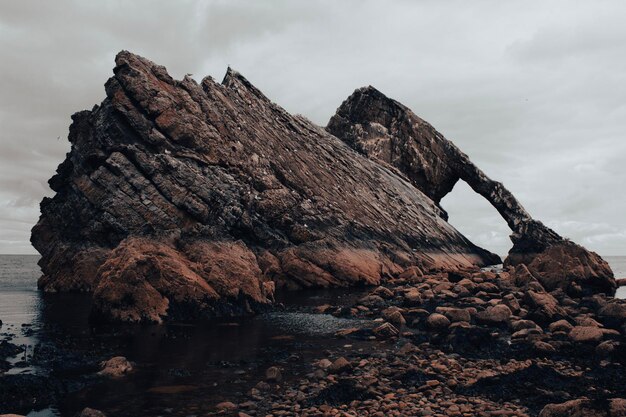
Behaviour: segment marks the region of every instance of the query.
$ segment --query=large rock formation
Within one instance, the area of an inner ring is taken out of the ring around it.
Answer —
[[[505,220],[512,231],[511,238],[513,245],[504,264],[511,265],[525,264],[548,291],[560,288],[574,293],[599,291],[614,294],[616,286],[612,271],[608,265],[599,255],[563,238],[540,222],[533,219],[518,201],[501,183],[493,181],[471,162],[467,156],[426,122],[417,116],[405,106],[387,97],[373,87],[365,87],[357,90],[343,103],[328,123],[327,130],[363,154],[387,166],[393,167],[403,174],[417,188],[427,195],[437,204],[451,191],[458,180],[463,180],[476,192],[486,198]]]
[[[425,194],[392,169],[357,153],[340,140],[301,117],[291,115],[273,103],[243,77],[229,69],[221,85],[208,77],[199,84],[189,77],[177,82],[162,67],[126,51],[117,55],[114,76],[106,82],[106,97],[100,106],[74,114],[69,136],[72,148],[49,183],[56,195],[41,202],[42,216],[32,232],[32,243],[42,255],[40,263],[44,274],[38,283],[45,291],[93,290],[96,310],[103,317],[131,321],[160,321],[167,318],[239,314],[257,311],[270,303],[275,285],[291,287],[340,286],[377,283],[412,266],[452,269],[500,262],[498,257],[472,244],[448,223],[436,203],[451,187],[450,176],[436,176],[432,182],[441,185],[441,192]]]

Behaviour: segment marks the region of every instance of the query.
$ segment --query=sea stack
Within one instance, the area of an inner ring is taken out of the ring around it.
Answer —
[[[613,295],[617,287],[613,274],[607,263],[598,255],[562,237],[539,221],[532,218],[517,199],[501,183],[491,180],[458,148],[428,123],[417,116],[409,109],[370,86],[358,89],[344,101],[328,124],[327,130],[361,153],[382,164],[397,169],[417,188],[427,195],[437,204],[450,192],[459,180],[465,181],[474,191],[482,196],[498,211],[512,231],[511,238],[513,245],[505,262],[505,266],[526,265],[530,271],[548,291],[559,289],[578,295],[602,292]]]
[[[85,291],[93,293],[96,318],[137,322],[248,314],[270,307],[275,287],[298,288],[379,284],[410,269],[452,271],[499,263],[499,257],[473,244],[448,223],[439,202],[460,177],[491,201],[513,228],[515,245],[507,261],[511,265],[523,263],[536,275],[572,262],[577,276],[553,276],[554,288],[582,291],[614,291],[612,272],[600,257],[564,239],[529,216],[503,186],[488,179],[457,148],[409,110],[372,89],[360,89],[344,103],[326,130],[275,105],[238,73],[229,69],[221,84],[207,76],[200,84],[188,77],[178,81],[169,76],[165,68],[124,50],[117,55],[114,75],[106,82],[106,98],[91,110],[74,114],[69,136],[72,149],[49,182],[56,195],[41,202],[41,217],[32,232],[31,243],[42,254],[40,288],[46,291]],[[390,153],[368,151],[372,137]],[[376,94],[376,100],[359,99]]]

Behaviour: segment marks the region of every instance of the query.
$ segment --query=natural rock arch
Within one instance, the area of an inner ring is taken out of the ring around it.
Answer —
[[[500,214],[512,231],[511,238],[513,245],[504,264],[509,265],[526,264],[530,270],[545,277],[542,282],[549,289],[561,288],[577,291],[585,289],[599,290],[614,293],[616,287],[612,272],[607,263],[597,255],[562,237],[539,221],[533,219],[523,206],[503,184],[488,178],[463,152],[428,123],[417,116],[411,110],[372,87],[368,86],[357,90],[343,102],[327,125],[327,130],[361,153],[400,172],[411,183],[432,199],[438,205],[443,197],[448,194],[459,180],[463,180],[476,192],[485,198]],[[447,219],[447,214],[442,208],[442,216]]]

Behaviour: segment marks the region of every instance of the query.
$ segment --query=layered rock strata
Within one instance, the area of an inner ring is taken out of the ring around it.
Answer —
[[[376,284],[415,265],[425,270],[452,269],[500,262],[498,257],[474,245],[446,222],[435,198],[415,187],[395,170],[363,156],[332,135],[302,117],[292,115],[270,101],[241,75],[229,69],[221,84],[208,77],[199,84],[189,77],[177,82],[163,67],[125,51],[117,55],[114,76],[106,82],[106,97],[100,105],[72,116],[69,139],[73,147],[49,183],[56,195],[41,202],[42,217],[32,231],[32,244],[40,252],[43,275],[38,284],[46,291],[93,291],[97,315],[110,319],[159,322],[163,319],[242,314],[261,310],[271,302],[275,285],[293,288]]]
[[[499,213],[512,231],[511,238],[513,244],[505,263],[512,266],[525,264],[548,290],[564,289],[574,293],[615,292],[616,286],[612,271],[606,262],[598,255],[562,237],[539,221],[535,220],[504,185],[489,178],[460,150],[430,125],[405,106],[387,97],[371,86],[356,90],[349,98],[345,100],[328,123],[327,130],[361,153],[380,163],[394,168],[407,178],[413,185],[427,195],[437,204],[450,192],[459,180],[463,180],[476,192],[485,198]]]

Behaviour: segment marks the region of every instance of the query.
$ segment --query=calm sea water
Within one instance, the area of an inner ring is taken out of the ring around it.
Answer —
[[[284,310],[247,318],[216,320],[195,325],[172,323],[165,326],[139,325],[91,326],[88,319],[90,298],[83,294],[43,294],[35,286],[40,273],[37,263],[39,256],[0,255],[0,318],[4,323],[0,329],[0,339],[11,334],[13,343],[32,347],[40,343],[71,354],[59,357],[62,363],[71,363],[73,357],[85,357],[90,364],[121,354],[136,364],[136,372],[120,380],[99,379],[95,384],[73,390],[62,397],[56,407],[32,412],[27,417],[50,417],[62,415],[74,415],[85,407],[100,409],[108,415],[125,416],[156,416],[165,413],[169,416],[185,416],[205,414],[219,402],[243,400],[243,395],[259,381],[268,367],[276,365],[286,369],[285,378],[296,378],[303,366],[320,357],[323,349],[333,347],[344,348],[345,341],[332,336],[338,330],[358,326],[371,326],[374,322],[339,318],[330,315],[310,314],[310,307],[323,304],[343,305],[350,304],[366,290],[345,291],[339,290],[311,291],[277,295],[277,300],[285,305]],[[19,355],[13,362],[14,366],[8,373],[27,373],[46,374],[48,370],[19,362]],[[62,383],[70,387],[86,374],[71,376]],[[364,341],[351,344],[350,349],[364,347],[372,342]],[[0,409],[0,413],[15,411]]]

